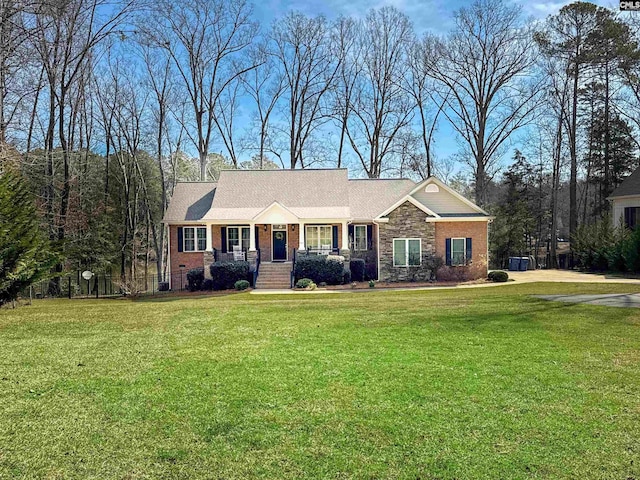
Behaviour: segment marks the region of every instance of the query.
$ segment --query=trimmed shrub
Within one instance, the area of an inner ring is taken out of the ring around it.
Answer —
[[[249,263],[245,261],[239,261],[237,262],[219,262],[211,264],[210,269],[212,277],[212,286],[213,290],[225,290],[234,288],[236,282],[240,280],[248,281],[250,272]]]
[[[168,291],[169,289],[169,282],[159,282],[158,286],[158,290],[161,292]]]
[[[213,290],[213,281],[210,279],[205,279],[202,286],[202,290],[209,291]]]
[[[312,284],[314,283],[311,279],[307,278],[303,278],[299,280],[296,283],[295,287],[300,289],[307,288]]]
[[[236,290],[241,291],[246,290],[248,287],[249,289],[250,283],[246,280],[239,280],[235,282],[234,287]]]
[[[295,280],[307,278],[312,280],[317,284],[324,282],[330,285],[335,285],[339,284],[343,281],[344,261],[340,261],[338,256],[332,256],[332,260],[328,260],[326,256],[320,255],[315,256],[308,256],[300,257],[296,260],[295,273]]]
[[[364,281],[365,277],[365,263],[364,259],[352,259],[350,262],[351,277],[353,281]]]
[[[488,276],[489,280],[493,281],[494,282],[507,282],[509,277],[507,272],[506,271],[496,270],[497,271],[493,271],[489,272]]]
[[[376,280],[377,278],[377,264],[375,263],[366,263],[365,266],[364,280],[366,281],[371,280]]]
[[[370,280],[369,283],[369,287],[371,288],[375,288],[375,284],[374,280]]]
[[[624,260],[624,265],[627,271],[632,272],[640,272],[640,228],[635,228],[622,243],[622,257]]]
[[[351,271],[346,269],[343,272],[342,284],[347,284],[351,283],[351,277],[352,279]]]
[[[204,268],[195,268],[187,271],[187,288],[190,292],[201,290],[204,280]]]

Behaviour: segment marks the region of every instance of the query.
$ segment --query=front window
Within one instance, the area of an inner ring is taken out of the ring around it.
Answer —
[[[308,249],[323,250],[331,250],[332,246],[332,226],[319,225],[321,226],[306,226],[306,245]]]
[[[185,252],[202,251],[206,250],[206,227],[184,227],[183,230],[184,239],[183,240],[183,249]]]
[[[249,250],[250,242],[250,227],[227,227],[227,243],[228,251],[232,252],[235,246],[240,246],[241,250],[245,251]]]
[[[630,229],[634,229],[640,222],[640,207],[625,207],[624,212],[624,218],[625,226]]]
[[[460,266],[465,265],[466,261],[466,238],[452,238],[451,243],[451,264],[454,266]]]
[[[354,251],[366,251],[368,243],[367,234],[367,229],[366,225],[355,225],[354,230]]]
[[[394,266],[417,266],[421,265],[421,239],[393,239],[393,258]]]

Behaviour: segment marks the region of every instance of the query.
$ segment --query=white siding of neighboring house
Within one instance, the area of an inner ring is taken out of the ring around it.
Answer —
[[[612,222],[614,226],[619,226],[624,220],[624,209],[627,207],[640,207],[640,195],[636,196],[621,198],[611,198],[612,206]]]
[[[477,211],[440,187],[439,192],[431,192],[427,193],[424,188],[422,188],[414,193],[413,197],[431,210],[438,214],[469,214],[478,213]]]

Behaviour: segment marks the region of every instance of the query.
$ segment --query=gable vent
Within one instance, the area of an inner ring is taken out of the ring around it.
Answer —
[[[427,193],[438,193],[440,190],[437,184],[430,184],[426,186],[425,191]]]

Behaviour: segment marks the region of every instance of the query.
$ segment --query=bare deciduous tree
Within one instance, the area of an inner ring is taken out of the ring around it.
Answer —
[[[255,104],[255,121],[257,125],[257,147],[254,139],[256,135],[251,130],[245,143],[249,150],[258,151],[259,169],[263,169],[266,152],[270,143],[270,136],[272,115],[284,89],[285,84],[283,74],[277,69],[277,64],[270,50],[271,44],[259,45],[251,52],[256,58],[251,62],[258,66],[241,77],[245,92],[251,97]]]
[[[359,21],[349,17],[339,17],[334,28],[334,42],[339,61],[338,71],[332,92],[332,113],[340,129],[338,145],[337,168],[342,168],[345,144],[347,137],[347,124],[353,108],[353,99],[356,88],[356,84],[362,71],[362,63],[363,43],[358,40],[362,27]]]
[[[346,133],[353,149],[369,178],[378,178],[383,171],[385,158],[393,153],[394,141],[399,131],[410,123],[413,110],[409,96],[403,86],[406,63],[406,53],[413,36],[411,23],[406,15],[391,7],[384,7],[378,10],[372,10],[368,13],[359,39],[363,53],[363,69],[359,79],[356,83],[351,117],[347,123]]]
[[[455,30],[444,40],[432,37],[428,40],[430,64],[426,71],[436,80],[446,86],[449,95],[444,112],[453,127],[460,135],[473,160],[472,165],[475,177],[475,199],[477,204],[484,205],[487,200],[487,184],[495,170],[504,146],[514,132],[528,123],[536,105],[537,89],[523,78],[531,73],[534,57],[531,38],[521,19],[521,9],[499,0],[477,0],[468,7],[462,8],[455,14]]]
[[[285,85],[284,96],[287,102],[287,108],[283,109],[288,126],[284,133],[289,139],[290,168],[294,169],[299,165],[304,168],[305,164],[304,155],[310,147],[312,134],[330,119],[324,102],[336,76],[339,66],[339,62],[330,41],[330,29],[324,16],[309,18],[298,12],[293,12],[274,23],[271,36],[275,46],[273,55],[283,72]]]
[[[431,60],[428,56],[433,53],[429,48],[429,37],[425,37],[422,41],[416,40],[410,44],[407,56],[408,69],[405,78],[406,90],[413,99],[414,107],[418,112],[421,139],[424,157],[415,154],[412,169],[418,173],[423,179],[432,176],[434,159],[433,154],[433,147],[434,137],[438,123],[438,119],[449,97],[449,92],[445,91],[436,102],[435,90],[437,86],[428,72]]]
[[[181,85],[190,105],[190,115],[183,117],[184,131],[191,140],[198,152],[201,180],[205,180],[209,150],[214,132],[217,128],[215,123],[222,95],[242,74],[255,67],[239,62],[239,56],[254,40],[259,26],[251,20],[252,7],[243,0],[196,0],[189,2],[177,2],[163,0],[158,2],[152,19],[144,18],[141,23],[144,36],[166,51],[173,61]]]

